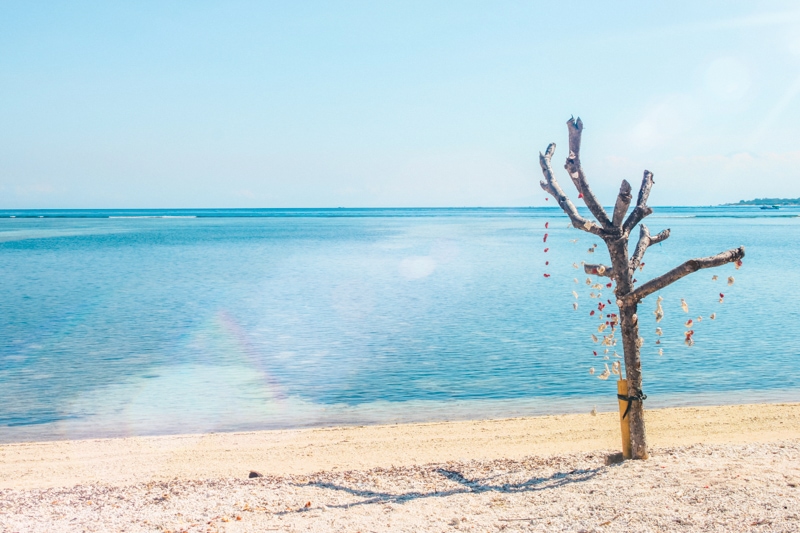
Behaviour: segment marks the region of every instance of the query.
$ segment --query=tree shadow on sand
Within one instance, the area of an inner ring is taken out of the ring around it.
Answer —
[[[461,494],[479,494],[488,492],[507,493],[521,493],[548,490],[575,483],[585,482],[595,477],[601,471],[601,467],[590,469],[578,469],[567,472],[558,472],[546,477],[536,477],[520,483],[510,483],[492,484],[491,480],[504,474],[485,478],[471,479],[456,471],[438,467],[434,472],[459,486],[445,490],[435,490],[426,492],[414,491],[402,493],[385,492],[367,489],[358,489],[334,483],[315,481],[295,485],[299,487],[316,487],[324,489],[342,492],[365,499],[357,502],[337,505],[329,505],[328,508],[348,508],[361,505],[395,503],[402,503],[423,498],[444,497]],[[307,510],[302,509],[283,512],[279,514],[287,514]]]

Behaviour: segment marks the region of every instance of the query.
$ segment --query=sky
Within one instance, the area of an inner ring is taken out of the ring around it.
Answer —
[[[759,197],[800,197],[800,5],[793,1],[555,2],[517,1],[201,2],[1,2],[0,7],[0,208],[89,208],[545,206],[537,155],[552,141],[557,144],[554,166],[564,187],[575,196],[563,167],[567,137],[566,121],[574,114],[584,121],[582,164],[593,188],[605,205],[612,205],[622,178],[638,188],[644,168],[655,173],[650,205],[710,205]]]

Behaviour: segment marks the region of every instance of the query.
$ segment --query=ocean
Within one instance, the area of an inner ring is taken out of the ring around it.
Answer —
[[[591,289],[579,262],[609,262],[602,241],[572,228],[557,208],[463,209],[50,210],[0,212],[0,442],[190,433],[517,416],[616,409],[615,377],[603,382],[596,375],[618,358],[590,338],[598,334],[597,302],[615,301],[611,289]],[[658,207],[645,221],[653,233],[671,227],[671,238],[648,249],[640,283],[688,259],[746,246],[743,268],[731,265],[695,273],[658,293],[664,298],[663,337],[655,335],[656,294],[645,299],[639,310],[646,408],[729,403],[800,401],[800,379],[794,370],[800,355],[794,329],[800,322],[800,304],[795,290],[800,271],[800,208],[723,207]],[[685,321],[694,319],[694,346],[684,345]]]

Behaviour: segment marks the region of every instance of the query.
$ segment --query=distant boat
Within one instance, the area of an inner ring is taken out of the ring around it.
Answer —
[[[780,209],[780,207],[779,205],[773,205],[769,206],[760,206],[760,209],[764,210],[777,209],[775,210]]]

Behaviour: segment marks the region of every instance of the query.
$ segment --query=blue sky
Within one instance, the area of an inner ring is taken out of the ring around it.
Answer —
[[[566,120],[574,113],[585,121],[582,163],[596,192],[610,205],[622,177],[637,185],[645,168],[655,172],[654,205],[714,204],[761,196],[800,197],[800,6],[795,2],[357,2],[196,2],[2,2],[0,17],[0,208],[403,206],[511,206],[544,205],[536,154],[554,140],[559,171],[566,144]]]

